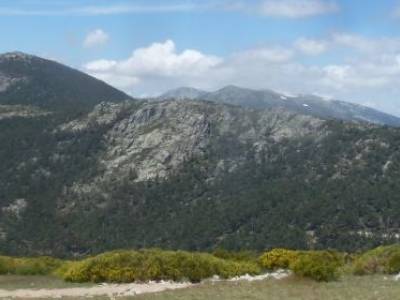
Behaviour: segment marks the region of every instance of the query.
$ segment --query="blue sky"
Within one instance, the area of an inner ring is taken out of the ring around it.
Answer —
[[[394,0],[218,0],[156,0],[139,1],[133,0],[104,1],[100,0],[0,0],[0,52],[21,51],[53,59],[82,70],[136,96],[155,95],[169,89],[184,85],[211,90],[230,84],[235,84],[243,87],[272,89],[289,94],[315,94],[330,98],[337,98],[362,104],[400,115],[400,1]]]

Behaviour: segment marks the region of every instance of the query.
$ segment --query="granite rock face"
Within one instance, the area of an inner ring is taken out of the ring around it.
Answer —
[[[163,102],[124,103],[120,104],[110,103],[102,103],[98,105],[85,117],[60,126],[61,131],[76,131],[85,130],[91,126],[105,126],[104,137],[104,149],[97,159],[98,168],[99,172],[94,177],[76,183],[65,193],[75,195],[71,198],[86,198],[95,193],[106,200],[109,196],[103,187],[129,179],[135,182],[166,178],[178,170],[184,162],[194,157],[202,157],[212,145],[222,145],[225,139],[233,143],[231,148],[236,150],[223,155],[210,174],[210,180],[224,170],[235,170],[244,160],[247,154],[251,150],[257,153],[268,151],[269,146],[285,139],[295,139],[307,136],[318,138],[328,134],[324,129],[325,121],[313,117],[302,115],[297,115],[281,110],[259,111],[231,106],[195,101],[167,101]],[[240,152],[240,148],[247,149]]]
[[[175,170],[184,161],[193,156],[202,155],[212,141],[216,141],[225,136],[235,136],[240,144],[251,144],[258,152],[272,142],[278,142],[284,139],[298,138],[306,135],[317,136],[325,133],[321,132],[324,121],[313,117],[289,113],[282,110],[270,111],[259,111],[209,103],[193,101],[189,102],[169,101],[157,103],[145,102],[129,113],[130,105],[105,103],[99,105],[85,118],[81,120],[76,120],[62,127],[63,130],[80,130],[87,128],[88,124],[109,125],[110,129],[104,134],[106,149],[99,160],[104,170],[102,177],[115,176],[119,177],[127,175],[130,170],[134,170],[139,181],[168,176],[169,172]],[[117,115],[124,113],[126,115],[117,121]]]

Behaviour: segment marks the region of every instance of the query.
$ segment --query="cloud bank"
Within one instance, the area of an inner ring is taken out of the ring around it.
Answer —
[[[254,13],[266,16],[294,18],[301,18],[314,16],[331,13],[338,11],[339,7],[335,2],[322,0],[258,0],[250,1],[236,0],[224,0],[186,1],[180,0],[148,3],[144,2],[137,4],[125,0],[115,4],[104,1],[92,2],[94,1],[84,0],[79,3],[67,2],[59,2],[43,0],[40,5],[14,5],[0,6],[0,15],[7,16],[96,16],[113,15],[155,13],[202,12],[207,11],[241,11],[247,13]]]
[[[301,18],[333,13],[337,12],[339,10],[339,6],[334,2],[330,1],[312,0],[269,0],[263,1],[260,5],[260,13],[266,16],[280,17],[295,18]]]
[[[337,33],[326,39],[317,39],[303,38],[293,41],[292,46],[272,45],[245,50],[223,57],[205,53],[194,49],[188,49],[178,52],[175,43],[171,40],[155,43],[135,50],[126,58],[118,60],[101,59],[88,62],[83,67],[84,71],[134,95],[155,95],[169,89],[181,86],[190,86],[211,90],[229,84],[233,84],[253,88],[268,88],[293,94],[306,93],[324,95],[340,99],[351,100],[379,108],[392,113],[400,114],[400,105],[394,101],[389,105],[378,100],[391,97],[400,97],[400,40],[393,38],[369,39],[361,36],[344,33]],[[340,62],[330,63],[303,63],[303,59],[312,56],[322,56],[338,50],[347,52]]]

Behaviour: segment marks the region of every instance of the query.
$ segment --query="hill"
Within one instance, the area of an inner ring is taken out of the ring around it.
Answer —
[[[176,100],[158,102],[121,100],[125,95],[117,92],[113,101],[96,103],[96,95],[88,98],[66,98],[64,91],[81,82],[80,78],[92,79],[67,68],[68,73],[79,78],[68,81],[65,88],[42,85],[43,95],[56,95],[49,100],[32,97],[30,102],[16,103],[18,98],[7,99],[5,95],[14,89],[18,94],[17,82],[3,79],[2,105],[0,109],[0,240],[0,253],[18,255],[46,254],[68,256],[96,253],[112,249],[160,247],[175,249],[204,250],[217,248],[262,250],[277,247],[302,248],[334,248],[344,250],[355,250],[398,241],[400,237],[399,213],[400,175],[400,129],[363,123],[328,120],[305,114],[295,113],[285,108],[255,109],[197,100],[180,101]],[[115,91],[93,79],[95,83],[110,91]],[[55,99],[71,99],[59,105]],[[34,76],[29,79],[31,83],[41,81]],[[40,67],[34,74],[44,74]],[[39,89],[32,85],[30,91]]]
[[[25,105],[36,106],[44,109],[57,110],[61,110],[72,107],[76,111],[81,109],[85,111],[92,109],[94,105],[98,104],[103,101],[116,102],[131,99],[131,97],[99,80],[81,72],[53,61],[19,52],[13,52],[0,55],[0,105]]]
[[[400,223],[396,217],[400,210],[398,201],[400,170],[399,129],[323,120],[279,110],[258,111],[198,101],[190,102],[169,101],[158,103],[101,104],[85,117],[57,125],[47,116],[0,120],[0,142],[6,146],[0,151],[1,169],[0,186],[1,196],[0,225],[1,231],[0,248],[7,253],[34,253],[67,255],[133,247],[158,247],[202,250],[223,247],[233,249],[247,248],[260,250],[273,247],[358,249],[398,240]]]

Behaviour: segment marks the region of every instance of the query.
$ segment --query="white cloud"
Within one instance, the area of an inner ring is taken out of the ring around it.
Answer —
[[[362,53],[376,54],[379,53],[389,53],[391,54],[400,52],[400,38],[388,38],[384,37],[378,38],[373,39],[364,37],[364,36],[346,33],[338,33],[333,35],[332,42],[339,46],[350,48],[354,49]]]
[[[289,61],[293,55],[293,51],[289,49],[275,46],[276,47],[266,47],[248,50],[237,55],[236,59],[245,60],[266,61],[272,63],[281,63]]]
[[[219,57],[191,49],[178,51],[174,42],[170,40],[134,50],[129,57],[119,60],[98,60],[87,63],[84,67],[85,71],[134,95],[148,94],[152,95],[181,86],[191,86],[203,89],[212,90],[230,84],[252,88],[280,90],[292,94],[311,94],[328,95],[332,98],[355,101],[361,104],[369,102],[374,103],[377,108],[400,115],[400,103],[391,99],[400,99],[400,48],[396,53],[396,39],[367,39],[359,36],[359,46],[367,41],[368,51],[349,42],[348,37],[339,39],[337,34],[325,40],[294,40],[292,48],[274,45],[241,51],[224,57]],[[335,50],[338,46],[344,54],[340,57],[335,57],[334,62],[301,63],[299,54],[315,55],[324,51]]]
[[[109,72],[92,72],[91,75],[112,85],[119,88],[124,90],[128,93],[131,93],[132,87],[140,83],[140,79],[138,77]]]
[[[314,16],[337,12],[339,9],[338,5],[334,2],[330,1],[314,0],[264,0],[260,5],[260,11],[263,15],[277,17],[297,18],[301,18]]]
[[[177,13],[194,12],[217,11],[240,11],[248,13],[256,13],[268,16],[295,18],[300,18],[332,13],[338,11],[339,7],[333,0],[226,0],[191,1],[179,0],[162,3],[144,3],[131,3],[134,1],[123,0],[116,4],[104,4],[108,2],[97,3],[92,5],[86,5],[84,1],[78,4],[71,5],[71,1],[59,2],[42,0],[40,4],[20,6],[10,4],[0,6],[0,15],[7,16],[90,16],[157,13]]]
[[[84,40],[83,45],[86,48],[90,48],[104,45],[108,42],[110,38],[108,34],[101,29],[97,29],[88,33]]]
[[[297,40],[296,41],[294,45],[296,49],[307,55],[318,55],[324,53],[327,49],[328,45],[327,42],[321,40],[317,40],[302,38],[301,38]]]
[[[202,73],[215,66],[221,61],[217,56],[207,56],[198,51],[189,49],[185,50],[180,53],[177,53],[174,41],[168,40],[164,43],[155,43],[148,47],[135,50],[129,59],[119,62],[118,69],[126,73],[131,73],[144,76],[148,75],[152,76],[156,74],[158,76],[195,76]]]
[[[93,61],[86,64],[85,67],[86,69],[98,72],[106,72],[110,70],[116,66],[117,65],[117,61],[111,60],[102,59],[94,61]]]
[[[389,82],[389,79],[387,77],[376,74],[372,74],[367,72],[363,72],[363,66],[339,65],[329,65],[323,68],[324,74],[322,82],[324,84],[338,90],[344,89],[367,88],[378,88],[386,86]]]
[[[121,14],[144,13],[158,13],[181,12],[187,12],[199,9],[205,7],[197,4],[193,4],[181,3],[175,4],[171,4],[163,5],[140,5],[124,4],[101,6],[90,6],[78,8],[76,10],[77,13],[88,15],[110,15]]]
[[[218,57],[210,55],[206,55],[196,50],[188,49],[178,53],[173,41],[168,40],[163,43],[155,43],[147,47],[137,49],[126,59],[118,61],[104,59],[90,62],[83,67],[87,72],[102,79],[109,78],[114,78],[113,81],[116,86],[122,87],[128,84],[132,86],[143,80],[150,82],[166,80],[172,80],[183,81],[194,80],[208,73],[223,61]],[[119,78],[123,78],[120,83]]]
[[[0,6],[0,15],[7,16],[60,16],[64,15],[73,16],[87,16],[110,15],[132,14],[145,13],[160,13],[183,12],[187,12],[204,9],[205,10],[211,8],[205,5],[184,3],[160,5],[153,4],[145,5],[137,5],[127,2],[122,4],[98,5],[87,6],[83,5],[70,6],[68,2],[58,4],[53,2],[48,2],[45,9],[38,9],[34,6],[27,6],[23,7],[19,6]]]

